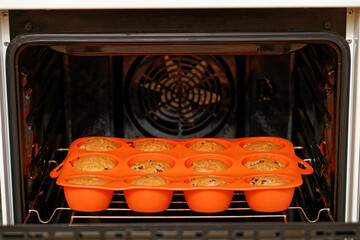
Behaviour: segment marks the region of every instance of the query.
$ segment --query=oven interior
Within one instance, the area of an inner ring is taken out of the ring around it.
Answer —
[[[338,197],[338,131],[338,110],[340,81],[342,77],[341,56],[338,49],[331,43],[316,43],[302,42],[296,43],[273,42],[258,44],[254,51],[254,43],[242,43],[240,48],[247,51],[236,52],[237,47],[222,43],[214,45],[223,53],[199,54],[197,48],[191,45],[192,53],[180,54],[175,46],[166,44],[160,46],[168,52],[164,54],[124,54],[131,51],[132,45],[125,45],[123,52],[118,52],[118,45],[112,48],[111,44],[50,44],[40,45],[26,44],[17,51],[15,63],[19,118],[18,127],[20,131],[19,167],[21,173],[18,180],[19,187],[20,221],[24,223],[94,223],[170,221],[174,222],[211,221],[215,218],[224,222],[278,221],[283,222],[314,221],[334,221],[340,218],[338,208],[342,204]],[[236,138],[250,136],[276,136],[291,140],[294,144],[296,154],[310,163],[316,171],[311,176],[303,176],[304,183],[296,191],[291,207],[287,211],[276,213],[263,213],[252,211],[247,204],[242,192],[236,193],[228,211],[214,214],[203,214],[190,211],[181,192],[176,192],[168,211],[155,214],[136,213],[129,210],[121,192],[116,192],[109,208],[105,212],[91,213],[75,212],[68,208],[61,188],[56,185],[56,179],[49,178],[49,172],[63,160],[72,141],[83,136],[114,136],[124,138],[157,137],[174,138],[214,137],[223,138]],[[175,44],[181,51],[190,49],[188,45]],[[141,51],[155,51],[152,47],[145,45]]]
[[[12,40],[7,53],[8,92],[12,158],[11,164],[14,200],[15,223],[35,224],[39,223],[94,224],[121,223],[169,223],[178,224],[219,222],[232,224],[239,222],[331,222],[344,221],[346,168],[348,66],[349,53],[341,32],[335,33],[344,21],[344,9],[325,10],[253,11],[236,10],[211,12],[212,10],[136,12],[137,21],[128,21],[135,13],[131,11],[122,12],[62,11],[14,11],[10,13]],[[50,171],[63,161],[71,141],[84,136],[110,136],[124,138],[159,137],[164,138],[198,138],[202,137],[237,138],[252,136],[273,136],[285,138],[293,142],[296,154],[313,166],[314,174],[303,177],[303,186],[296,188],[291,206],[286,211],[273,213],[254,212],[247,204],[243,192],[236,192],[228,211],[212,214],[197,213],[190,211],[181,192],[176,192],[168,211],[152,214],[138,213],[129,210],[121,191],[115,193],[111,205],[106,211],[93,213],[75,212],[68,208],[62,190],[49,175]],[[109,22],[115,15],[118,23],[110,32],[108,24],[101,25],[103,17]],[[260,29],[259,23],[269,16],[273,17]],[[146,20],[149,15],[154,16],[154,26]],[[284,17],[290,21],[276,26]],[[205,28],[200,22],[213,23]],[[318,18],[308,21],[317,12]],[[177,30],[181,26],[185,32]],[[88,14],[96,16],[93,20]]]

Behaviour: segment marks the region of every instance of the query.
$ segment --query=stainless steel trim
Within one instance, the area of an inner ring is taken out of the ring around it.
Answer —
[[[7,46],[10,42],[9,15],[8,11],[4,10],[0,10],[0,170],[1,198],[2,224],[7,225],[14,224],[13,199],[11,171],[10,141],[9,129],[8,114],[7,88],[6,81],[6,63],[5,59]]]
[[[360,91],[359,73],[360,65],[359,57],[360,55],[359,43],[360,32],[359,34],[360,9],[352,8],[354,9],[348,9],[347,14],[346,39],[349,44],[351,56],[350,64],[351,63],[349,94],[349,119],[348,140],[348,155],[347,174],[345,216],[345,222],[359,222],[360,200],[359,202],[360,190],[360,174],[359,176],[360,168],[360,155],[359,151],[360,143],[360,95],[359,97]]]

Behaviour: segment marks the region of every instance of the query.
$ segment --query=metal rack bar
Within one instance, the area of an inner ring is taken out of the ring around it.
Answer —
[[[304,208],[298,207],[290,207],[287,209],[295,209],[300,210],[309,223],[314,223],[318,221],[320,217],[320,214],[323,212],[328,212],[326,213],[330,214],[330,208],[323,208],[319,210],[317,216],[315,220],[310,220],[307,215],[303,209]]]
[[[73,216],[74,219],[78,218],[81,219],[165,219],[179,219],[177,218],[184,219],[203,219],[207,218],[209,219],[216,218],[214,219],[233,218],[265,218],[270,216],[268,215],[248,215],[228,216],[223,215],[225,216],[219,215],[221,216],[164,216],[119,216]],[[278,217],[286,219],[286,215],[285,214],[281,215],[272,215],[269,217],[274,218]]]

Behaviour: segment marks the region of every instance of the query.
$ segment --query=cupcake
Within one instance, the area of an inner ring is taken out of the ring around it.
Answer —
[[[104,138],[94,138],[86,141],[78,147],[81,149],[92,151],[109,151],[115,149],[119,147],[119,145],[111,140]]]
[[[282,169],[286,167],[286,164],[283,163],[274,159],[268,158],[260,158],[258,159],[246,162],[244,165],[245,167],[256,170],[263,171],[274,171]]]
[[[220,144],[215,141],[211,140],[202,140],[200,141],[199,141],[190,146],[189,149],[197,151],[202,151],[209,152],[218,151],[226,149],[223,145]]]
[[[171,165],[168,163],[164,161],[160,160],[143,160],[145,161],[140,161],[131,166],[132,169],[143,172],[150,173],[154,173],[163,172],[171,169]]]
[[[199,172],[217,172],[225,170],[228,168],[228,165],[223,162],[219,160],[213,159],[202,159],[200,160],[195,162],[191,164],[192,165],[188,168],[191,170]]]
[[[192,179],[188,182],[190,185],[197,186],[218,186],[228,184],[227,182],[220,178],[216,177],[204,176],[205,177],[201,177]]]
[[[151,151],[149,152],[158,151],[162,151],[169,150],[173,148],[173,145],[167,142],[165,142],[160,140],[148,139],[150,140],[145,140],[137,143],[135,144],[134,149],[140,150],[143,151]]]
[[[288,183],[287,181],[276,175],[262,175],[264,176],[259,176],[253,177],[249,183],[250,184],[255,185],[266,186],[270,186],[283,185]]]
[[[85,185],[104,185],[110,183],[106,180],[98,177],[90,176],[80,176],[82,177],[77,177],[70,180],[69,182],[74,184]]]
[[[159,186],[169,184],[170,182],[162,177],[157,175],[144,175],[139,178],[130,182],[130,184],[136,185],[147,186]]]
[[[73,167],[80,170],[85,171],[102,171],[111,169],[115,167],[116,166],[115,162],[111,159],[100,155],[88,155],[78,159],[73,163]]]
[[[272,151],[281,149],[281,148],[278,144],[268,141],[254,141],[256,142],[252,142],[245,145],[242,147],[245,149],[253,151]]]

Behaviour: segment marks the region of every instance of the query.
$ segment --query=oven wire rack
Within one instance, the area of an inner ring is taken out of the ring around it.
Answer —
[[[329,208],[322,208],[318,210],[316,219],[310,219],[307,215],[302,207],[298,206],[290,206],[286,211],[275,213],[262,213],[253,211],[250,207],[246,206],[246,201],[242,200],[235,200],[238,198],[243,196],[243,192],[234,192],[234,199],[231,203],[230,207],[224,212],[216,214],[201,214],[193,213],[189,208],[185,207],[186,203],[185,200],[176,201],[172,201],[171,206],[166,210],[160,214],[137,214],[139,213],[132,214],[132,210],[126,207],[126,202],[122,200],[116,200],[111,203],[109,208],[100,213],[95,212],[93,213],[84,213],[75,211],[67,207],[59,207],[55,208],[49,219],[45,220],[41,217],[39,212],[34,209],[30,209],[26,218],[26,222],[34,213],[41,224],[45,224],[50,223],[56,214],[60,214],[63,210],[71,213],[69,224],[79,224],[89,222],[94,219],[106,222],[116,222],[116,220],[142,220],[149,219],[153,220],[156,219],[160,220],[181,219],[187,220],[192,219],[204,220],[205,219],[234,219],[251,220],[256,219],[262,221],[274,221],[287,223],[288,221],[287,211],[299,211],[303,216],[307,222],[312,223],[318,222],[322,213],[331,215]],[[123,197],[123,192],[116,192],[114,198]],[[174,193],[175,197],[183,197],[182,193]],[[115,205],[120,203],[123,207],[112,207],[111,205]],[[181,207],[171,207],[175,205],[180,205]],[[236,205],[233,208],[232,205]]]
[[[57,214],[65,212],[71,216],[68,223],[71,224],[78,224],[96,220],[102,222],[131,221],[151,219],[152,220],[156,219],[165,221],[173,219],[178,220],[202,220],[217,219],[225,220],[236,219],[244,221],[252,221],[256,220],[265,221],[274,221],[287,223],[289,218],[288,213],[295,211],[302,216],[304,220],[310,223],[318,222],[322,214],[326,214],[326,217],[331,221],[333,220],[330,209],[326,207],[318,209],[316,217],[311,219],[305,211],[303,207],[299,206],[291,206],[285,211],[274,213],[262,213],[254,211],[248,206],[243,192],[239,191],[235,193],[229,208],[224,212],[213,214],[198,214],[189,209],[182,192],[175,192],[171,203],[168,209],[161,213],[155,214],[136,213],[129,209],[127,205],[122,191],[116,191],[109,208],[101,212],[85,213],[75,211],[68,207],[56,207],[48,219],[44,220],[39,211],[35,209],[29,209],[25,221],[26,224],[31,217],[36,217],[39,223],[46,224],[51,222]],[[58,148],[57,152],[64,152],[68,151],[68,148]],[[59,164],[54,160],[49,160],[49,166]],[[303,146],[294,146],[294,150],[302,150]],[[312,159],[303,159],[311,163]]]

